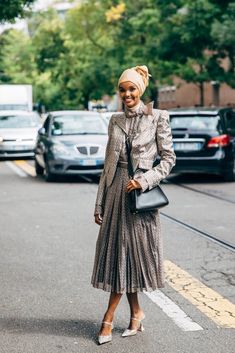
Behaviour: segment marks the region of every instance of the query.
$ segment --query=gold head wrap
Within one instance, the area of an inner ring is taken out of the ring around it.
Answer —
[[[147,66],[138,66],[128,69],[126,69],[121,75],[118,82],[118,86],[122,83],[127,81],[131,82],[136,85],[140,93],[140,96],[142,96],[145,90],[148,85],[149,81],[149,77],[151,77],[151,75],[149,74]]]

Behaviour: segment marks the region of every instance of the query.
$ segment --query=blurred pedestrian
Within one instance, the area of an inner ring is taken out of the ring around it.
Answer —
[[[95,222],[100,225],[100,229],[96,245],[96,250],[91,283],[96,288],[111,292],[107,310],[104,315],[98,338],[99,344],[111,342],[114,314],[123,293],[126,293],[130,308],[130,320],[128,328],[123,332],[122,337],[135,335],[139,331],[143,331],[142,321],[145,315],[139,304],[138,297],[138,292],[155,290],[164,286],[164,280],[162,246],[159,210],[135,214],[131,213],[128,204],[128,193],[135,189],[148,190],[159,184],[161,180],[168,176],[175,163],[175,156],[173,148],[171,129],[169,123],[169,115],[167,111],[154,109],[152,103],[145,105],[140,99],[147,87],[150,75],[146,66],[137,66],[123,72],[118,83],[119,93],[125,108],[123,113],[114,114],[111,118],[109,125],[109,138],[106,150],[104,169],[100,179],[95,208]],[[127,158],[125,143],[127,136],[131,144],[131,158],[135,173],[134,179],[130,179],[128,175]],[[161,158],[160,163],[154,168],[153,163],[159,153]]]

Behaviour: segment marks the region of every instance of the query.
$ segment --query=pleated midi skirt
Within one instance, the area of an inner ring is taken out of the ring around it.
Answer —
[[[105,291],[121,293],[131,293],[144,291],[152,291],[158,288],[164,287],[164,276],[161,233],[160,219],[158,210],[134,215],[130,212],[128,205],[128,195],[125,191],[126,186],[129,179],[127,168],[118,166],[111,186],[107,188],[106,193],[103,220],[97,239],[94,263],[91,282],[93,287],[102,289]]]

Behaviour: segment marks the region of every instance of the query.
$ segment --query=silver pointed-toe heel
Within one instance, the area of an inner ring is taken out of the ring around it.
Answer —
[[[112,333],[109,335],[98,335],[98,342],[100,345],[106,343],[111,342],[112,340]],[[108,322],[104,321],[101,323],[104,324],[111,326],[112,330],[113,328],[113,323]]]
[[[142,321],[145,317],[144,315],[142,319],[139,319],[132,317],[131,320],[134,320],[139,322],[139,324],[138,328],[133,330],[127,329],[123,332],[122,337],[127,337],[136,335],[138,331],[142,332],[144,331],[144,327],[142,323]]]

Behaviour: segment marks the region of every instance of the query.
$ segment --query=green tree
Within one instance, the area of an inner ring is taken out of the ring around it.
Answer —
[[[18,17],[22,17],[26,14],[27,8],[36,0],[1,0],[0,5],[0,22],[6,22],[6,21],[10,22],[14,22],[15,18]]]
[[[211,32],[214,43],[216,43],[216,48],[218,52],[218,58],[220,59],[227,58],[229,63],[228,68],[226,71],[226,77],[225,81],[233,87],[235,87],[235,28],[235,2],[231,2],[228,6],[225,12],[221,16],[220,20],[216,19],[213,23]]]
[[[34,80],[36,73],[36,66],[34,60],[34,56],[33,49],[31,44],[30,39],[27,35],[20,31],[16,30],[10,30],[3,36],[1,36],[3,43],[1,59],[0,63],[1,67],[1,81],[6,82],[32,84]]]
[[[29,28],[34,55],[34,59],[37,72],[37,76],[35,84],[35,93],[38,100],[51,109],[63,108],[63,99],[64,91],[61,85],[60,78],[63,73],[60,69],[60,61],[66,53],[65,40],[63,32],[63,22],[54,10],[49,10],[41,13],[37,13],[32,16],[29,23]]]
[[[227,75],[226,70],[221,59],[226,56],[222,54],[223,50],[219,47],[216,36],[216,24],[220,23],[230,5],[230,1],[221,2],[216,0],[184,0],[176,13],[168,17],[163,37],[161,42],[159,55],[163,60],[167,60],[173,64],[173,73],[189,82],[192,82],[198,85],[200,90],[200,105],[204,105],[204,83],[212,80],[214,81],[231,83],[231,77]]]
[[[111,53],[114,46],[113,33],[109,29],[105,14],[107,9],[105,2],[93,1],[88,1],[71,10],[67,15],[65,22],[65,33],[68,39],[66,43],[68,50],[70,54],[69,59],[74,74],[69,76],[68,87],[76,87],[80,97],[80,102],[87,108],[89,99],[97,99],[107,92],[111,94],[115,92],[115,88],[114,77],[117,77],[116,72],[118,68],[118,64],[115,57]]]
[[[111,21],[110,26],[113,34],[114,42],[114,46],[111,51],[111,55],[116,58],[117,64],[119,67],[119,74],[123,68],[138,65],[147,64],[152,75],[152,79],[150,81],[150,85],[145,95],[145,99],[153,99],[157,100],[157,90],[160,83],[169,82],[175,65],[173,61],[162,58],[161,49],[166,29],[165,25],[167,20],[164,16],[166,12],[169,17],[176,13],[178,8],[181,6],[181,1],[167,1],[163,3],[162,1],[144,0],[137,0],[134,5],[130,2],[126,2],[126,8],[121,19]]]
[[[4,65],[5,53],[5,49],[4,51],[7,41],[7,39],[9,30],[5,30],[0,37],[0,83],[5,82],[7,82],[11,79],[10,78],[4,71]]]
[[[24,82],[33,83],[36,97],[50,109],[87,107],[89,99],[98,99],[104,94],[112,94],[116,91],[117,79],[124,68],[132,66],[145,64],[149,66],[152,77],[150,85],[144,98],[149,99],[156,97],[158,86],[165,83],[171,83],[174,76],[179,76],[189,82],[193,82],[199,86],[201,91],[201,102],[203,106],[203,91],[204,83],[212,80],[227,83],[234,86],[234,42],[235,36],[233,27],[234,19],[234,1],[204,0],[137,0],[133,3],[123,0],[86,0],[68,12],[64,21],[53,10],[32,14],[29,20],[29,36],[16,32],[9,31],[0,36],[1,49],[0,58],[0,81],[5,82]],[[228,69],[224,68],[223,58],[227,58],[230,65]]]

